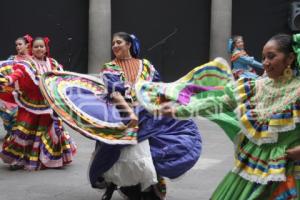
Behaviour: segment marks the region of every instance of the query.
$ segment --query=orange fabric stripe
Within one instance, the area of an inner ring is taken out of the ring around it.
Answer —
[[[282,182],[278,187],[273,193],[270,199],[270,200],[274,200],[283,193],[290,190],[294,188],[296,188],[296,182],[294,177],[292,176],[288,176],[285,182]]]
[[[115,63],[119,66],[122,67],[122,71],[123,70],[125,75],[125,79],[132,84],[134,83],[138,74],[139,68],[139,60],[134,58],[130,59],[125,59],[123,60],[119,59],[115,59]]]

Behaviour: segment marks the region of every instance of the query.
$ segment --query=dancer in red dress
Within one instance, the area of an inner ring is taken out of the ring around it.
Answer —
[[[18,106],[18,110],[15,123],[12,128],[11,134],[4,142],[0,156],[4,162],[10,164],[13,169],[22,168],[29,170],[36,170],[44,168],[59,168],[72,161],[72,157],[76,150],[76,148],[70,137],[64,129],[61,121],[49,106],[42,95],[39,86],[39,77],[44,73],[53,70],[62,70],[62,66],[55,60],[49,57],[49,39],[38,37],[33,40],[32,45],[32,57],[27,61],[23,61],[18,63],[13,66],[13,72],[9,75],[5,76],[7,83],[2,83],[8,85],[13,85],[15,89],[13,93],[16,102]]]

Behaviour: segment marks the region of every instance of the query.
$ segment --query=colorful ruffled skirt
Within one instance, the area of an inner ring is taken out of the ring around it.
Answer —
[[[23,167],[28,170],[36,170],[46,168],[59,168],[71,162],[73,154],[76,152],[76,147],[68,134],[64,129],[62,125],[62,121],[58,118],[49,114],[43,114],[37,115],[27,111],[23,108],[19,108],[17,118],[10,135],[4,140],[2,151],[0,155],[4,162],[13,165],[17,165]]]
[[[299,199],[299,190],[296,178],[299,173],[299,163],[287,159],[285,155],[286,150],[295,146],[300,145],[300,135],[298,134],[299,128],[295,129],[295,130],[279,134],[278,141],[277,143],[257,145],[252,142],[244,136],[240,136],[241,138],[236,150],[235,165],[232,171],[228,173],[212,195],[211,200],[232,200],[234,199],[245,200],[260,199],[258,200],[277,199]]]
[[[7,131],[6,135],[8,136],[11,132],[12,126],[14,125],[15,121],[16,114],[18,109],[17,107],[18,107],[11,92],[12,90],[12,88],[8,86],[6,87],[0,87],[0,116],[3,122],[3,125],[6,131]]]
[[[12,128],[15,122],[15,119],[17,111],[17,107],[16,107],[12,109],[0,109],[0,116],[2,119],[4,128],[7,132],[7,137],[11,132]]]
[[[2,118],[3,124],[4,127],[7,132],[6,137],[10,134],[12,127],[14,124],[17,111],[17,105],[14,98],[12,93],[14,89],[12,86],[5,86],[1,85],[0,88],[0,117]],[[12,71],[12,67],[15,62],[10,60],[8,61],[0,62],[0,71],[1,75],[5,75],[11,74],[13,70]],[[2,76],[0,78],[0,82],[4,79]]]

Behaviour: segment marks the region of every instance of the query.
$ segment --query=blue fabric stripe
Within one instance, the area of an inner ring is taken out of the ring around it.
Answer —
[[[283,168],[285,167],[285,163],[281,163],[276,165],[274,164],[269,165],[271,164],[269,164],[267,168],[257,163],[250,163],[248,160],[248,158],[244,158],[240,155],[238,155],[238,160],[241,162],[254,169],[258,169],[262,171],[267,173],[270,169],[278,169]]]

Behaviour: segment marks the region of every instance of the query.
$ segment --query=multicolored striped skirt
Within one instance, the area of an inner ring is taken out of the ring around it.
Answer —
[[[58,118],[49,114],[43,114],[37,115],[27,111],[23,108],[19,107],[15,124],[12,128],[11,133],[4,141],[2,151],[0,156],[4,162],[13,165],[17,165],[23,167],[28,170],[36,170],[46,168],[59,168],[71,162],[73,156],[76,151],[76,146],[62,126],[62,121]]]

